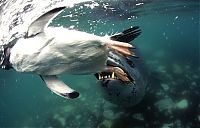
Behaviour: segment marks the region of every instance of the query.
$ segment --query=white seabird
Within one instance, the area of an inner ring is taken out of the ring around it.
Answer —
[[[52,19],[56,17],[62,10],[63,12],[64,7],[54,9],[47,13],[41,16],[35,21],[31,24],[29,28],[25,37],[19,39],[16,43],[9,51],[9,60],[10,64],[16,71],[20,72],[35,73],[41,76],[41,77],[46,84],[49,89],[55,93],[63,97],[68,98],[75,98],[79,96],[79,93],[75,91],[61,81],[57,79],[56,75],[63,73],[72,74],[90,74],[98,72],[106,68],[106,58],[107,60],[109,50],[114,50],[121,54],[125,56],[131,56],[132,52],[128,49],[133,47],[131,44],[125,43],[111,40],[110,38],[98,36],[84,32],[69,29],[61,27],[48,27],[48,26]]]

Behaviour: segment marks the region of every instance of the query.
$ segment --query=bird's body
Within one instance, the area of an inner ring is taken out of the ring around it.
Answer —
[[[91,34],[75,30],[71,30],[66,28],[60,27],[47,27],[43,33],[40,33],[36,36],[28,38],[23,38],[18,40],[16,44],[13,47],[10,53],[10,61],[14,69],[20,72],[31,72],[43,75],[55,75],[63,73],[74,74],[85,74],[94,73],[103,70],[105,67],[108,49],[105,44],[110,41],[110,40],[105,37],[101,37]]]
[[[0,66],[6,69],[14,68],[16,71],[21,72],[34,73],[39,75],[46,84],[49,89],[60,96],[67,98],[75,98],[79,96],[79,93],[75,91],[68,86],[57,78],[57,75],[62,73],[73,74],[89,74],[98,72],[104,70],[106,67],[106,63],[108,56],[110,50],[115,51],[120,54],[126,56],[132,56],[133,54],[130,50],[133,46],[120,40],[116,40],[119,38],[125,40],[133,39],[133,33],[129,33],[130,29],[125,31],[126,34],[122,33],[108,38],[98,36],[84,32],[79,31],[61,27],[48,27],[49,23],[59,14],[66,8],[61,6],[60,8],[56,8],[40,16],[39,18],[32,22],[27,31],[26,36],[19,38],[13,46],[5,48],[3,60]]]

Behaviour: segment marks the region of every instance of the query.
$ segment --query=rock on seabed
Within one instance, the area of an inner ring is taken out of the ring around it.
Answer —
[[[184,109],[188,107],[188,101],[185,99],[182,100],[177,103],[176,102],[176,107],[180,109]]]

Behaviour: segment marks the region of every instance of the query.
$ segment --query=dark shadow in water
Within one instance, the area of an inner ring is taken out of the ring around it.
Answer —
[[[150,84],[146,94],[143,100],[137,105],[133,107],[127,108],[122,108],[116,107],[112,109],[116,112],[123,112],[123,114],[118,118],[117,118],[113,121],[112,128],[130,128],[134,126],[134,127],[151,128],[156,127],[161,128],[164,124],[168,124],[168,126],[175,128],[183,127],[194,128],[200,127],[198,117],[200,113],[199,107],[200,103],[200,96],[199,92],[200,88],[198,85],[200,85],[200,79],[196,80],[197,85],[192,87],[191,82],[191,81],[187,79],[183,76],[178,78],[184,80],[183,84],[177,82],[177,84],[175,88],[174,86],[173,91],[166,92],[169,97],[174,97],[171,99],[175,102],[181,100],[182,97],[187,98],[188,103],[188,107],[186,109],[182,109],[170,108],[169,109],[160,111],[156,106],[155,104],[159,99],[163,99],[165,97],[163,96],[159,96],[161,97],[156,96],[157,92],[163,88],[159,85],[163,82],[162,81],[159,77],[164,75],[154,72],[154,74],[152,71],[151,76],[148,77],[150,81],[148,82],[152,84]],[[137,119],[133,118],[133,115],[139,113],[143,115],[142,119]],[[178,79],[175,76],[174,79]],[[182,93],[185,92],[187,93]]]

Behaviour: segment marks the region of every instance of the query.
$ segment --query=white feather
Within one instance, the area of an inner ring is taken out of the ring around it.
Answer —
[[[77,74],[94,73],[104,69],[106,61],[107,55],[107,49],[105,45],[107,43],[108,39],[83,32],[68,29],[60,27],[49,27],[45,29],[44,33],[41,33],[31,38],[25,38],[19,39],[12,49],[10,57],[10,61],[14,69],[20,72],[33,72],[38,74],[47,75],[54,75],[64,73]]]

